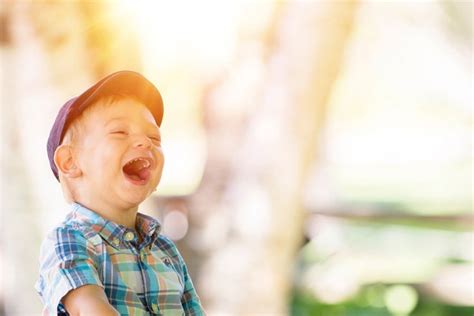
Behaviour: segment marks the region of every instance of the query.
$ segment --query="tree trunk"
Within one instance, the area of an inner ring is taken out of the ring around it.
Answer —
[[[302,194],[309,169],[313,164],[331,90],[336,80],[343,58],[344,49],[349,37],[356,7],[356,2],[325,2],[292,2],[283,7],[267,44],[270,48],[264,61],[264,74],[253,86],[218,99],[213,96],[232,91],[232,72],[240,72],[247,63],[241,60],[232,71],[229,77],[210,89],[206,99],[206,126],[208,130],[209,159],[202,185],[192,200],[191,209],[197,209],[198,222],[202,229],[192,232],[191,238],[201,238],[207,259],[203,265],[198,283],[206,307],[210,313],[253,314],[262,313],[280,315],[288,312],[288,300],[291,289],[292,267],[296,252],[303,240],[303,223],[305,214],[302,204]],[[231,108],[234,112],[222,111],[223,107]],[[217,200],[208,200],[217,194]]]

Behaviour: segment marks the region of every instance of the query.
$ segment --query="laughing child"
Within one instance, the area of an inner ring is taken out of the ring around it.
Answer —
[[[160,223],[153,218],[138,212],[138,206],[156,189],[161,177],[164,161],[161,145],[160,127],[163,115],[163,105],[161,95],[154,85],[141,75],[131,71],[120,71],[105,77],[79,96],[68,101],[60,110],[52,127],[48,141],[47,150],[51,168],[56,178],[60,183],[66,200],[71,204],[71,209],[63,223],[55,228],[42,243],[40,258],[40,275],[36,288],[44,305],[44,315],[205,315],[184,261],[173,242],[160,233]]]

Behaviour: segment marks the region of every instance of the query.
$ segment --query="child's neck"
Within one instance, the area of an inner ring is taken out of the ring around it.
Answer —
[[[135,230],[136,218],[138,206],[128,209],[120,209],[116,207],[107,205],[101,205],[101,203],[92,203],[89,201],[84,202],[78,201],[77,202],[93,211],[98,214],[102,217],[117,224],[122,225],[130,229]]]

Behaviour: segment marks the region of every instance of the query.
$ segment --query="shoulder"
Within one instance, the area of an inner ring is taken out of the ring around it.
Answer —
[[[103,286],[98,271],[99,257],[93,242],[94,238],[88,231],[81,228],[69,225],[61,224],[50,231],[42,243],[39,262],[40,260],[39,278],[35,286],[42,300],[46,310],[51,314],[60,313],[63,309],[61,300],[69,291],[88,284]]]
[[[98,234],[92,230],[85,225],[83,225],[76,223],[65,223],[65,222],[53,228],[47,235],[43,243],[86,243],[91,241],[95,239]]]
[[[177,248],[174,242],[168,237],[161,234],[156,238],[155,242],[155,246],[156,244],[161,250],[166,251],[173,251],[177,250]]]
[[[160,256],[164,258],[169,257],[177,266],[181,266],[184,262],[183,258],[176,245],[170,238],[161,234],[157,237],[157,238],[154,243],[155,248],[157,252],[161,253],[161,255]]]
[[[61,261],[67,261],[80,258],[81,257],[90,257],[95,255],[95,246],[102,240],[96,233],[84,226],[75,224],[70,224],[62,223],[62,224],[52,229],[43,241],[41,246],[40,255],[41,259],[44,260],[49,257],[55,257]]]
[[[174,241],[173,241],[168,237],[164,235],[160,234],[157,238],[154,243],[158,248],[169,256],[172,257],[177,257],[180,261],[182,260],[182,256],[177,246]]]

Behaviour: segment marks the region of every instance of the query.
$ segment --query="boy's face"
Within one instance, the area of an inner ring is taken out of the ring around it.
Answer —
[[[161,146],[161,139],[160,130],[156,123],[152,114],[142,103],[126,97],[108,105],[97,104],[83,116],[83,128],[78,141],[77,161],[82,174],[77,184],[76,188],[82,198],[90,204],[99,207],[119,209],[128,209],[136,207],[154,191],[160,180],[164,162],[164,158]]]

